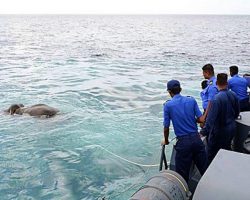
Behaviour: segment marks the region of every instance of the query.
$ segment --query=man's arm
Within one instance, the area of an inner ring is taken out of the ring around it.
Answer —
[[[205,114],[202,115],[202,114],[195,99],[194,100],[194,105],[195,115],[197,123],[204,123],[204,122],[206,118]]]
[[[208,105],[205,112],[202,116],[197,119],[197,122],[200,123],[204,123],[206,120],[209,110],[211,106],[211,100],[210,102],[209,100]]]
[[[169,126],[168,128],[164,127],[164,138],[161,143],[163,145],[168,145],[169,143]]]
[[[212,130],[214,126],[217,119],[217,117],[219,113],[219,106],[217,102],[213,101],[211,101],[210,108],[209,107],[210,111],[208,113],[207,118],[205,124],[205,128],[204,132],[206,133],[207,137]]]
[[[169,139],[168,141],[169,135],[169,131],[170,121],[170,117],[169,110],[166,103],[164,105],[163,112],[163,116],[164,120],[163,121],[164,129],[163,134],[164,132],[164,138],[161,142],[162,145],[168,145],[169,143]]]
[[[206,110],[201,119],[202,123],[205,122],[208,115],[209,111],[211,107],[211,103],[214,98],[214,97],[218,92],[218,88],[214,86],[211,86],[208,90],[208,104]]]

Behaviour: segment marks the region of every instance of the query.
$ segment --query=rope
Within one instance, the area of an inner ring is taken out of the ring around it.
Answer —
[[[114,156],[118,158],[131,164],[132,164],[142,167],[159,167],[159,164],[142,164],[132,161],[131,161],[116,154],[110,151],[104,147],[100,145],[90,145],[92,146],[100,148],[105,151]],[[173,142],[176,138],[176,137],[172,139],[171,139],[169,143]]]
[[[159,164],[154,164],[150,165],[142,164],[131,161],[116,154],[112,152],[100,145],[90,145],[93,146],[98,147],[102,149],[112,155],[118,158],[131,164],[132,164],[143,167],[159,167]]]
[[[147,165],[134,162],[120,156],[110,151],[104,147],[100,145],[92,144],[94,145],[90,145],[90,146],[97,147],[102,149],[108,153],[118,158],[131,164],[132,164],[142,167],[159,167],[160,165],[161,164],[157,164]],[[138,183],[134,183],[136,184],[133,184],[127,188],[123,191],[119,192],[119,194],[109,196],[103,197],[102,196],[102,200],[105,200],[106,198],[107,197],[108,199],[112,197],[113,198],[120,195],[136,185]],[[169,143],[171,143],[177,138],[175,137],[171,139]],[[178,181],[182,184],[182,182],[176,177]],[[145,172],[144,174],[141,178],[139,179],[143,178],[143,176],[145,176]],[[170,163],[171,162],[167,162],[168,166]],[[185,186],[183,185],[181,185],[184,187],[185,190]]]
[[[128,191],[130,189],[136,186],[137,185],[139,185],[139,183],[135,183],[133,184],[124,190],[118,193],[118,194],[107,196],[108,199],[113,199],[115,197],[119,196],[124,193]],[[147,173],[148,173],[149,169],[149,167],[145,173],[144,171],[144,174],[139,178],[137,182],[143,178],[143,176],[144,178]]]

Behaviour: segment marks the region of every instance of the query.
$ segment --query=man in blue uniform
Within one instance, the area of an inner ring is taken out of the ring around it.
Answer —
[[[200,95],[202,102],[202,106],[204,110],[205,113],[205,111],[208,103],[208,99],[206,97],[206,92],[207,90],[206,89],[208,85],[207,83],[208,81],[207,80],[203,80],[201,83],[202,91],[201,90]]]
[[[250,74],[244,74],[243,76],[247,81],[249,89],[250,87]]]
[[[244,78],[246,79],[248,84],[248,88],[250,88],[250,74],[244,74],[243,77]],[[250,92],[248,92],[249,100],[249,104],[250,102]]]
[[[240,111],[249,111],[250,109],[249,101],[249,97],[247,93],[247,89],[248,85],[247,80],[244,78],[239,76],[238,73],[238,67],[236,66],[232,66],[228,69],[230,69],[230,74],[232,78],[228,80],[228,88],[235,92],[240,102]]]
[[[175,147],[176,151],[175,163],[176,165],[176,172],[179,173],[188,183],[189,177],[189,172],[191,165],[192,161],[194,161],[202,176],[205,171],[207,167],[207,158],[205,148],[198,133],[197,125],[197,121],[199,121],[202,115],[201,111],[199,109],[195,98],[182,96],[180,93],[181,89],[179,81],[175,80],[172,80],[167,83],[167,90],[172,98],[164,104],[164,123],[163,121],[164,129],[164,139],[161,144],[169,144],[169,130],[170,122],[171,120],[173,125],[175,134],[177,137],[177,142]]]
[[[203,71],[203,75],[205,79],[208,79],[207,85],[208,85],[204,91],[204,101],[206,102],[204,106],[205,113],[204,114],[204,118],[206,118],[211,103],[211,99],[212,101],[214,97],[218,92],[218,89],[216,85],[216,79],[214,73],[214,69],[212,65],[210,64],[205,64],[202,69]]]
[[[222,149],[231,150],[231,142],[235,134],[236,130],[236,124],[235,120],[239,114],[239,104],[238,99],[235,93],[231,91],[228,91],[227,86],[228,88],[227,79],[227,74],[223,73],[217,75],[217,85],[219,89],[219,93],[215,95],[214,100],[212,100],[210,110],[207,117],[205,127],[205,132],[208,137],[208,163],[212,163],[211,162],[221,147]]]

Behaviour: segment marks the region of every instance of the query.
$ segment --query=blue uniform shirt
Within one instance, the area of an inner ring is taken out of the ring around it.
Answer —
[[[244,77],[247,81],[248,86],[250,89],[250,76],[246,76]]]
[[[176,136],[182,136],[190,134],[196,134],[198,131],[196,120],[196,118],[198,118],[202,116],[202,114],[198,107],[198,105],[195,99],[191,97],[186,97],[179,94],[176,94],[171,100],[167,101],[164,105],[164,120],[163,124],[167,129],[170,125],[170,121],[171,119],[173,125]]]
[[[206,109],[208,105],[208,102],[212,100],[213,100],[214,96],[218,93],[218,89],[216,85],[216,79],[214,75],[213,77],[211,77],[208,81],[208,85],[204,90],[204,107],[202,108]]]
[[[204,110],[206,109],[208,104],[208,100],[205,95],[205,89],[200,92],[200,96],[202,101],[202,106]]]
[[[232,126],[236,127],[235,126],[235,119],[238,117],[239,113],[239,104],[238,99],[235,93],[231,91],[225,90],[221,90],[214,98],[211,103],[211,107],[207,117],[206,122],[205,128],[207,134],[217,134],[217,137],[223,139],[223,136],[222,138],[220,137],[224,135],[222,134],[226,134],[226,130],[231,131],[232,131]]]
[[[234,92],[235,92],[239,100],[249,99],[248,98],[247,89],[248,85],[247,80],[245,78],[241,77],[237,74],[232,77],[232,78],[228,80],[228,88],[232,90]]]

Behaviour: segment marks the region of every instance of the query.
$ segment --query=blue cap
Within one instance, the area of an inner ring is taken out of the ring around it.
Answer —
[[[170,80],[169,82],[168,80],[167,86],[167,90],[171,90],[176,87],[180,87],[180,82],[177,80]]]

